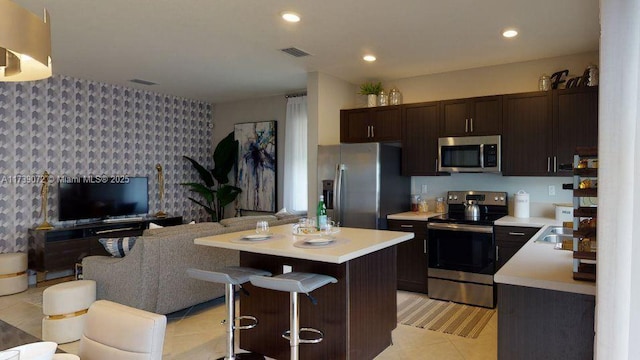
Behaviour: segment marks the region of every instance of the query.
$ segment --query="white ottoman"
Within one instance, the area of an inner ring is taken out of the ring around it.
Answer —
[[[47,288],[43,291],[43,313],[45,316],[42,322],[42,339],[46,341],[51,341],[61,344],[76,341],[80,339],[82,334],[86,314],[90,305],[95,301],[96,295],[96,283],[92,280],[77,280],[54,285]]]
[[[0,255],[0,296],[18,293],[24,291],[28,288],[27,265],[27,253],[4,253]]]

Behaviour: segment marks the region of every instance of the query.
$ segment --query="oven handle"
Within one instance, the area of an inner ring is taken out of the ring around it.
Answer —
[[[437,223],[428,223],[427,226],[428,229],[440,230],[455,231],[461,231],[481,233],[489,233],[489,234],[493,233],[493,227],[491,226],[472,225],[464,224]]]

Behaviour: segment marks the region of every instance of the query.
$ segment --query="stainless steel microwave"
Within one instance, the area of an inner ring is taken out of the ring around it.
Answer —
[[[493,135],[489,136],[446,137],[438,139],[438,170],[442,172],[478,172],[499,173],[501,170],[501,139],[500,135]]]

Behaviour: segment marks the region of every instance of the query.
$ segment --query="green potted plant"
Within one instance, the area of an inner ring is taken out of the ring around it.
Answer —
[[[200,164],[195,160],[186,156],[182,156],[187,160],[190,161],[198,173],[203,183],[180,183],[182,185],[190,188],[190,191],[198,193],[203,200],[197,200],[189,196],[190,200],[204,208],[211,217],[211,220],[215,222],[224,218],[224,207],[233,202],[242,191],[240,188],[229,185],[229,174],[236,162],[238,153],[238,141],[234,139],[234,134],[232,132],[216,145],[213,156],[214,164],[214,168],[209,170]]]
[[[367,96],[367,103],[368,107],[375,107],[378,94],[382,91],[382,86],[381,82],[374,83],[372,82],[366,82],[361,84],[359,94]]]

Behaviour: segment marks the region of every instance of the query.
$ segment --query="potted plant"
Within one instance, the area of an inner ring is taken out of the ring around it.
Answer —
[[[374,83],[372,82],[365,82],[360,87],[360,95],[367,95],[367,103],[368,107],[375,107],[378,94],[382,91],[382,86],[381,82]]]
[[[202,198],[203,202],[190,197],[190,200],[204,208],[211,217],[212,222],[218,221],[224,217],[224,207],[233,202],[242,191],[240,188],[230,185],[228,176],[236,162],[238,151],[238,141],[234,139],[234,135],[231,131],[216,147],[213,155],[214,165],[214,169],[208,170],[192,158],[183,156],[186,160],[190,161],[197,171],[203,183],[181,183],[181,185],[189,187],[190,191],[198,193]]]

